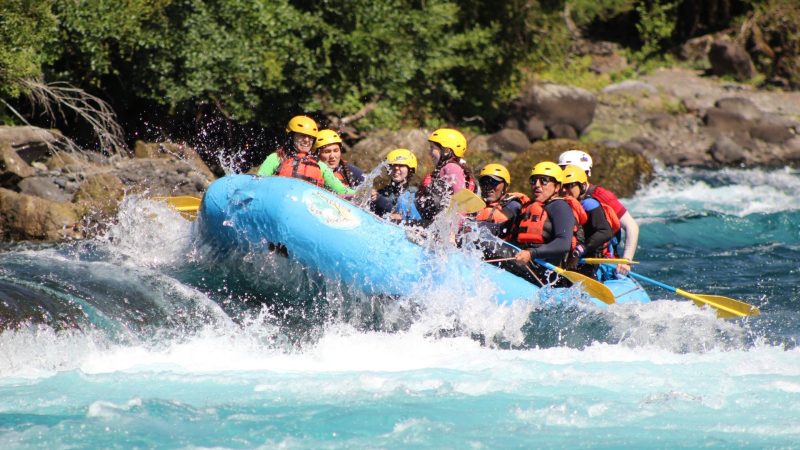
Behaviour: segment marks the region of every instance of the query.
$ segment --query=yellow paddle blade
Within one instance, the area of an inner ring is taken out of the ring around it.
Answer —
[[[575,284],[579,283],[583,290],[589,294],[589,295],[598,299],[609,305],[615,303],[615,297],[612,291],[606,286],[600,282],[582,274],[566,270],[558,267],[554,267],[555,272],[565,277]]]
[[[462,189],[455,193],[451,198],[451,204],[450,208],[456,208],[458,212],[467,214],[476,213],[483,209],[486,205],[483,199],[468,189]]]
[[[589,264],[629,264],[631,265],[640,263],[639,262],[623,258],[583,258],[582,262]]]
[[[681,289],[676,289],[675,292],[679,295],[683,296],[692,300],[696,305],[701,306],[708,305],[716,309],[718,317],[727,319],[732,318],[752,316],[757,316],[761,314],[758,308],[738,300],[718,295],[702,294],[693,294]]]
[[[170,197],[152,197],[153,200],[166,202],[172,208],[180,212],[182,216],[190,220],[195,219],[201,202],[201,199],[191,196],[174,196]]]

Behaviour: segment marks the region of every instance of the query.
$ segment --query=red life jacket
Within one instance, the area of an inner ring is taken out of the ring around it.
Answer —
[[[592,198],[597,201],[603,209],[604,214],[612,230],[612,234],[616,234],[620,231],[621,227],[620,219],[614,209],[609,205],[592,196],[592,194],[596,186],[591,186],[588,190],[585,197],[588,198]]]
[[[521,213],[517,237],[517,242],[521,244],[542,244],[546,242],[552,233],[552,224],[547,230],[545,225],[548,221],[548,215],[544,208],[544,203],[533,201],[524,206]]]
[[[534,244],[543,244],[551,239],[552,229],[552,224],[549,224],[549,218],[543,203],[534,201],[527,206],[523,208],[518,230],[517,241],[521,244],[531,243]],[[575,250],[578,241],[576,235],[579,227],[586,223],[588,219],[588,215],[578,201],[571,197],[556,197],[551,200],[560,199],[566,201],[572,210],[576,221],[573,231],[571,241],[571,250]]]
[[[486,207],[477,213],[476,220],[479,221],[490,221],[494,223],[504,223],[510,219],[502,210],[512,201],[517,201],[523,206],[529,203],[530,199],[525,194],[517,193],[509,193],[498,201],[487,203]]]
[[[596,186],[591,186],[587,191],[586,198],[592,198],[598,202],[602,208],[606,219],[610,226],[612,231],[612,235],[617,236],[621,228],[621,222],[615,210],[609,205],[592,196],[593,193]],[[602,252],[604,257],[609,258],[616,256],[612,250],[610,242],[604,242]]]
[[[324,187],[324,181],[321,170],[318,165],[318,159],[314,156],[307,153],[297,153],[297,154],[286,157],[281,163],[277,171],[278,176],[297,178],[307,181],[320,187]]]
[[[506,205],[513,201],[517,201],[523,206],[528,204],[530,200],[525,194],[519,193],[509,193],[499,200],[488,204],[480,211],[476,214],[476,221],[489,221],[497,224],[506,223],[510,218],[504,212]],[[513,231],[513,227],[509,227],[508,233],[504,236],[498,236],[502,239],[506,240],[511,237]]]

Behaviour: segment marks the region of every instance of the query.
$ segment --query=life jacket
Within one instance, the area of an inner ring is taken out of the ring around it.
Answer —
[[[319,161],[316,157],[304,152],[289,156],[284,158],[277,171],[278,176],[297,178],[307,181],[320,187],[324,187],[324,181],[321,169],[318,165]]]
[[[516,201],[523,205],[529,204],[530,200],[525,194],[519,193],[509,193],[499,200],[491,203],[487,203],[486,207],[477,213],[476,217],[476,221],[490,221],[494,223],[504,223],[510,219],[503,211],[507,205],[513,201]]]
[[[610,258],[615,256],[616,252],[616,246],[619,242],[621,237],[619,233],[621,229],[621,222],[615,210],[609,205],[592,196],[596,186],[591,186],[587,191],[585,197],[593,199],[599,203],[604,213],[605,217],[611,228],[613,237],[612,237],[611,241],[604,243],[602,252],[604,257]]]
[[[520,214],[520,219],[518,227],[517,242],[521,244],[542,244],[548,241],[552,234],[552,224],[549,224],[548,215],[542,202],[533,201],[524,206]]]
[[[514,201],[518,202],[523,206],[528,204],[531,200],[525,194],[519,193],[510,193],[503,196],[500,200],[489,203],[481,210],[476,214],[475,221],[482,222],[488,221],[497,224],[502,224],[507,222],[513,218],[506,216],[505,210],[507,205]],[[504,240],[510,239],[513,234],[514,227],[510,226],[505,234],[498,237]]]
[[[585,197],[594,199],[600,204],[603,209],[604,214],[612,230],[612,233],[616,235],[620,231],[621,227],[620,219],[614,209],[609,205],[592,196],[596,186],[591,186],[587,191]]]
[[[528,206],[523,208],[520,221],[518,227],[517,242],[521,244],[543,244],[549,241],[552,237],[552,224],[544,207],[545,205],[540,202],[533,201]],[[577,235],[579,228],[588,221],[588,215],[578,201],[571,197],[555,197],[550,201],[560,199],[566,201],[572,210],[576,221],[572,234],[571,241],[571,250],[575,250],[578,242]]]
[[[394,209],[398,213],[402,216],[402,221],[418,221],[422,219],[421,215],[417,209],[415,202],[415,198],[417,190],[415,187],[409,187],[398,196]]]

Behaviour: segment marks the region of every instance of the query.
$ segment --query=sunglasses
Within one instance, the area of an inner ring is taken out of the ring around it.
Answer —
[[[530,184],[533,186],[537,184],[538,183],[542,185],[543,186],[547,184],[548,183],[555,183],[556,179],[552,177],[546,176],[534,176],[530,177]]]
[[[488,177],[483,177],[479,179],[479,184],[482,188],[484,187],[492,189],[499,185],[502,181],[486,176]]]

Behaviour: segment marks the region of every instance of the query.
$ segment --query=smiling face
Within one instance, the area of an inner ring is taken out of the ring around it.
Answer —
[[[393,183],[400,184],[404,183],[407,179],[409,172],[408,166],[397,164],[391,164],[389,170],[389,174]]]
[[[442,147],[438,144],[433,142],[429,142],[429,153],[435,167],[437,166],[444,152]]]
[[[339,144],[330,144],[325,146],[318,149],[319,159],[328,165],[332,169],[337,169],[341,161],[341,148]]]
[[[294,132],[292,138],[293,144],[296,149],[300,152],[304,152],[306,153],[310,152],[315,140],[316,139],[312,136],[300,133]]]
[[[560,188],[560,184],[556,182],[554,178],[540,175],[535,175],[530,178],[532,192],[532,196],[535,201],[544,203],[556,194]]]
[[[487,203],[496,202],[503,196],[506,186],[505,182],[492,176],[482,176],[479,181],[482,197]]]

